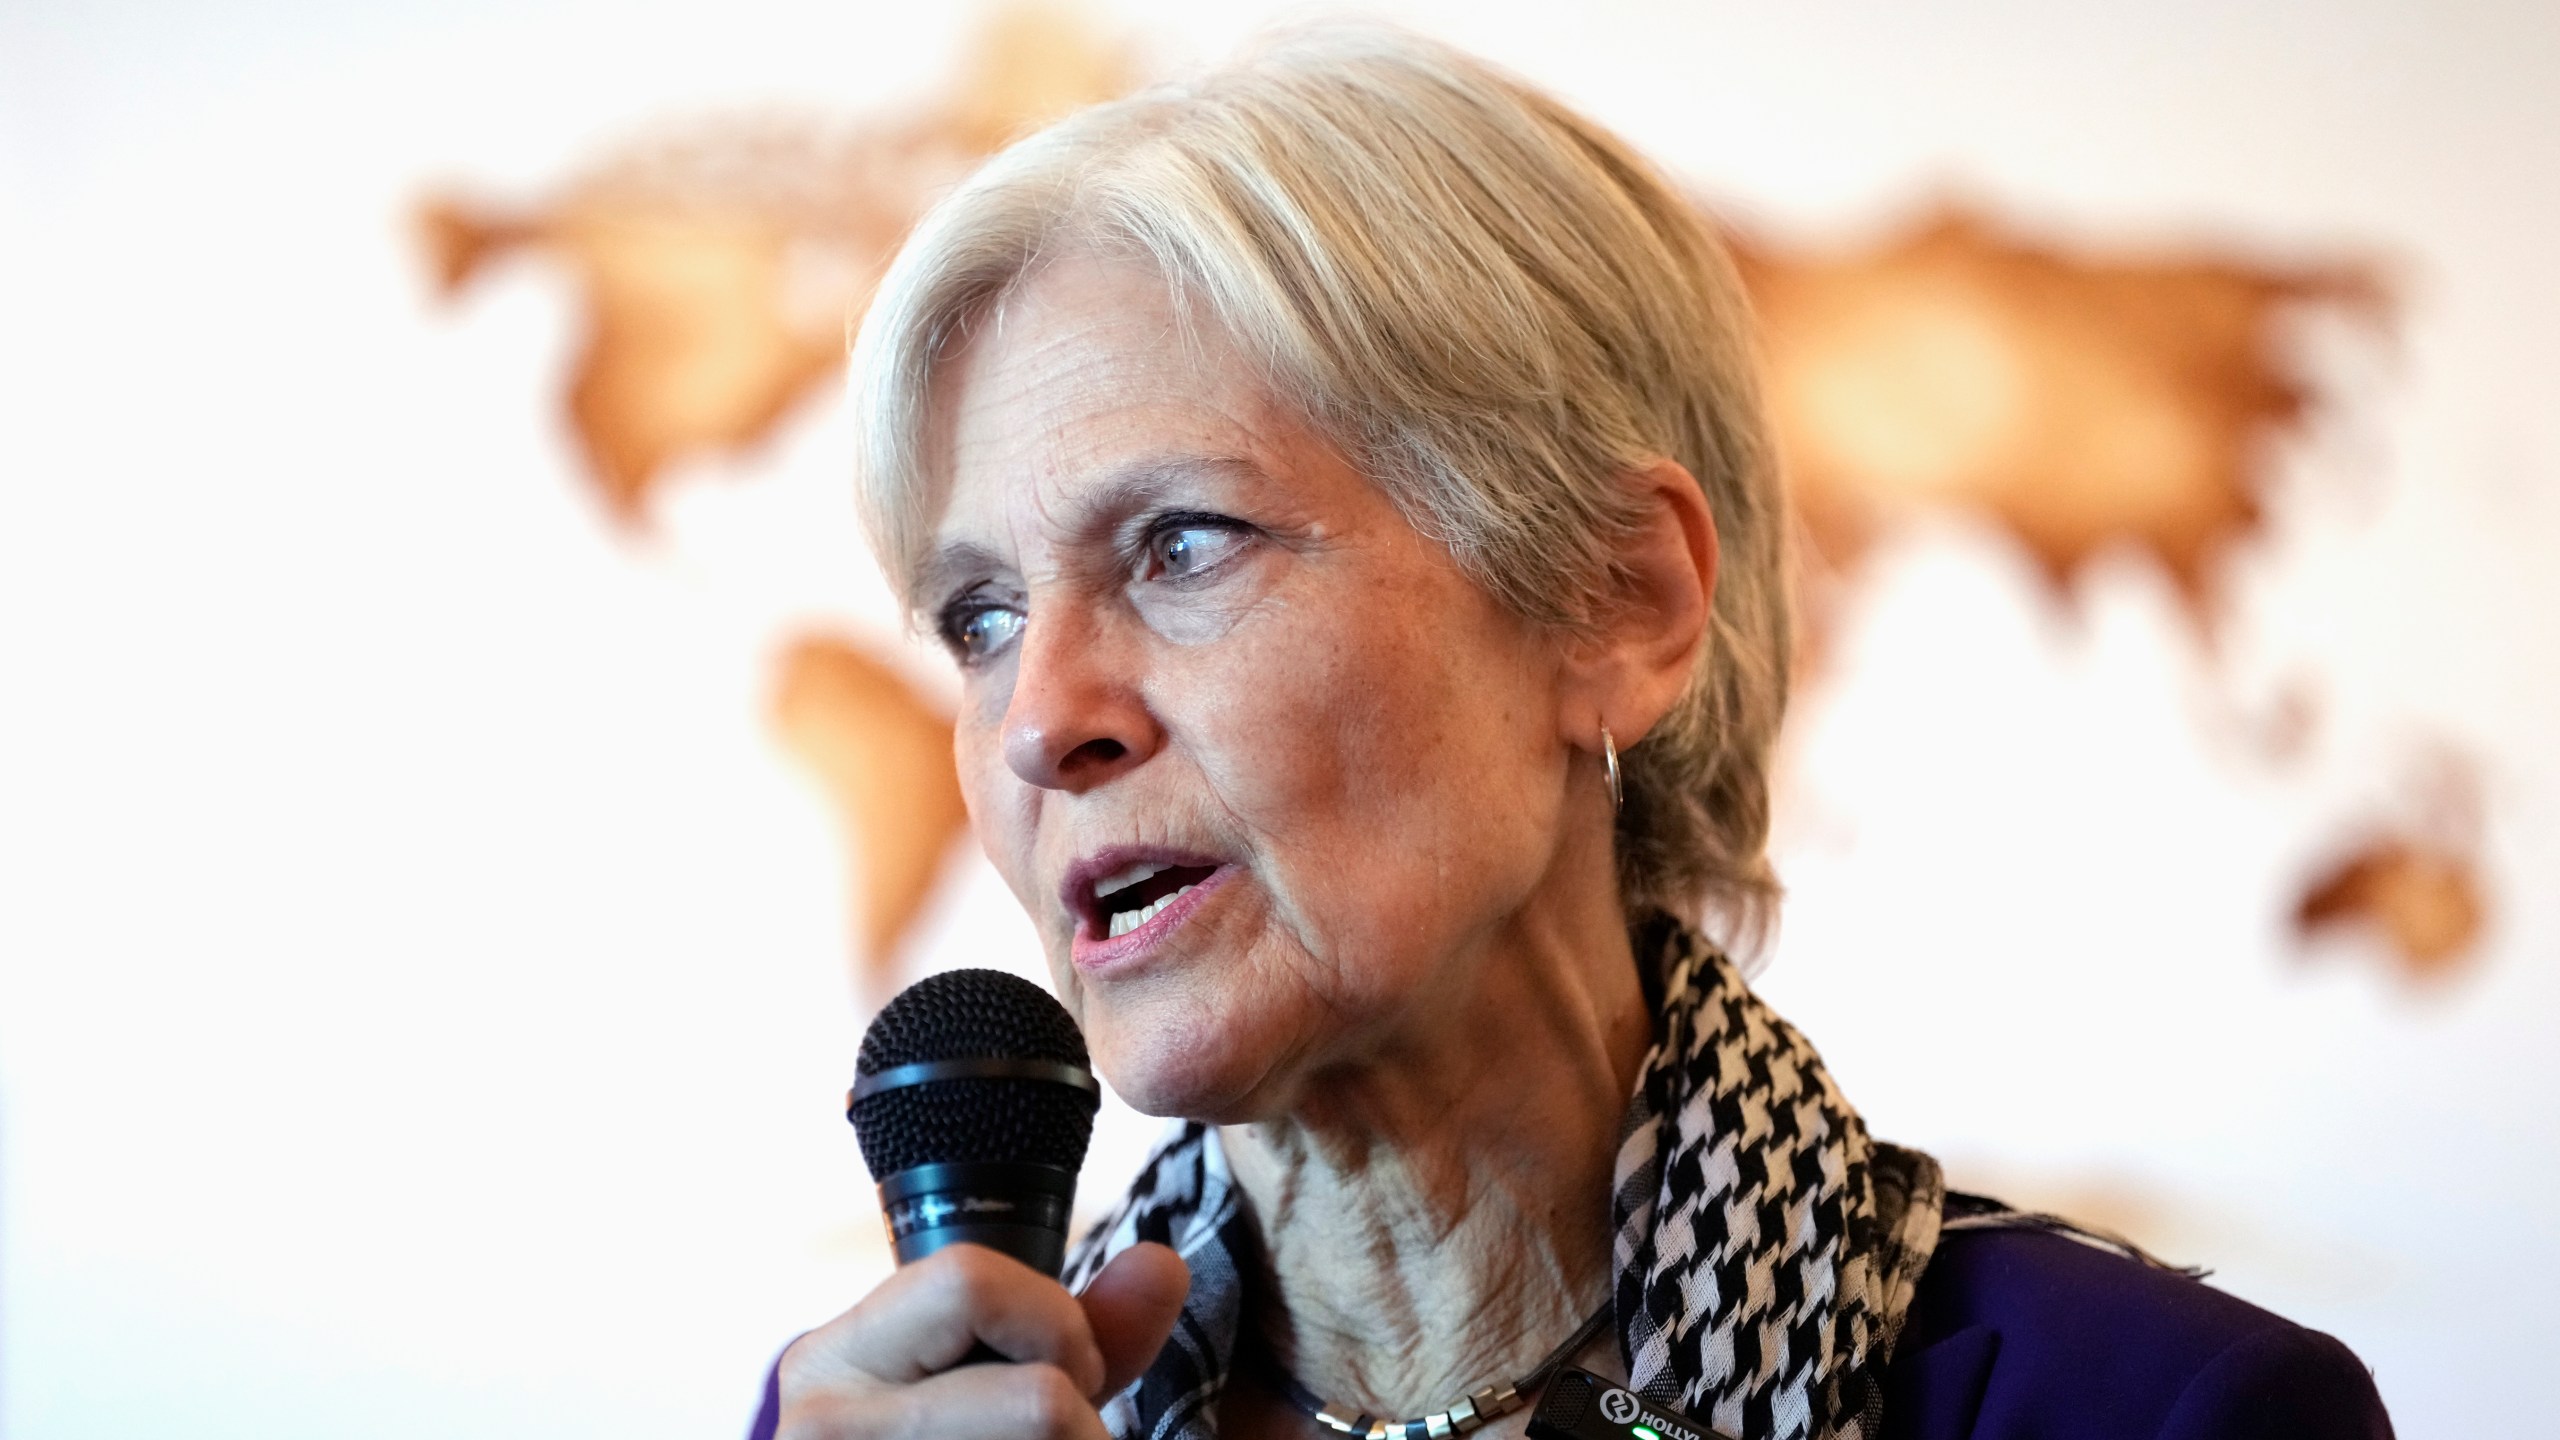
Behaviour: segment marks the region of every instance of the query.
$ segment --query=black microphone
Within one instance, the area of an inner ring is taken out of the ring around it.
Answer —
[[[956,1242],[972,1242],[1003,1252],[1055,1279],[1062,1268],[1076,1177],[1089,1143],[1100,1094],[1082,1035],[1063,1007],[1039,987],[1007,972],[961,968],[929,976],[897,994],[872,1022],[861,1045],[847,1111],[877,1189],[898,1264],[903,1266]]]

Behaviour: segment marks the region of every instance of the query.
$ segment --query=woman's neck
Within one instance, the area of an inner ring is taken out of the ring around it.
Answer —
[[[1613,892],[1595,915],[1537,911],[1521,917],[1480,956],[1464,998],[1420,1008],[1369,1061],[1315,1075],[1285,1117],[1222,1131],[1234,1174],[1261,1227],[1268,1271],[1247,1321],[1302,1383],[1323,1397],[1401,1420],[1442,1408],[1475,1389],[1515,1379],[1567,1338],[1608,1293],[1610,1269],[1608,1211],[1619,1121],[1650,1036],[1650,1021]]]

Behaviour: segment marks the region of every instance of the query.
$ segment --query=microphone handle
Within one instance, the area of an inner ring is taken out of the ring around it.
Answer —
[[[897,1261],[902,1267],[955,1243],[976,1243],[1006,1254],[1055,1279],[1063,1266],[1076,1173],[1059,1167],[1024,1162],[988,1161],[921,1165],[893,1174],[879,1185],[880,1202]]]
[[[878,1186],[884,1216],[898,1264],[904,1266],[954,1243],[976,1243],[1010,1256],[1054,1279],[1062,1269],[1076,1174],[1057,1167],[1017,1162],[965,1162],[919,1166],[893,1175]],[[959,1364],[1007,1363],[1007,1359],[982,1341],[974,1344]]]

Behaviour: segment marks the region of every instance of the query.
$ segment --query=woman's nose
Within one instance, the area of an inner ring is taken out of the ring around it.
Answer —
[[[1160,748],[1163,732],[1141,697],[1135,659],[1126,646],[1105,633],[1108,627],[1079,622],[1081,618],[1053,611],[1025,624],[1020,638],[1013,685],[1004,720],[1004,751],[1009,767],[1025,782],[1042,788],[1082,793],[1136,767]]]

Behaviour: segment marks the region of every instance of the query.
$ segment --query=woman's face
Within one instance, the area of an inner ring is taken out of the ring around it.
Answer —
[[[1043,935],[1057,986],[1116,1088],[1141,1110],[1234,1122],[1280,1113],[1309,1074],[1378,1057],[1448,1013],[1555,867],[1567,771],[1557,642],[1498,607],[1333,448],[1275,404],[1221,339],[1183,336],[1161,279],[1134,266],[1066,259],[1030,279],[943,369],[934,436],[948,476],[919,597],[963,669],[956,751],[976,835]]]

